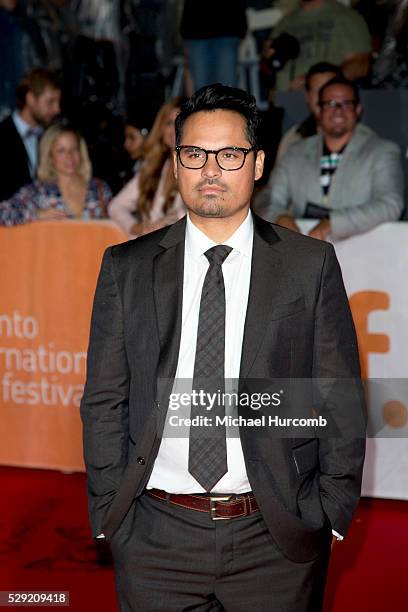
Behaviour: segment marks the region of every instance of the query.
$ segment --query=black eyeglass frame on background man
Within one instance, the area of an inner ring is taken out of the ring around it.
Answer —
[[[335,100],[321,101],[318,104],[321,109],[327,109],[334,110],[340,108],[343,110],[349,110],[353,109],[357,106],[358,102],[355,100],[345,100],[341,101]]]
[[[256,147],[246,148],[233,146],[224,148],[217,150],[207,150],[203,148],[192,145],[181,145],[176,147],[177,156],[182,166],[188,169],[202,169],[207,162],[209,154],[214,154],[218,165],[222,170],[229,171],[233,171],[241,169],[245,162],[247,156],[251,151],[256,151]],[[224,154],[232,156],[223,161],[225,165],[230,165],[230,167],[221,164],[220,162],[219,155],[223,152],[227,152]],[[183,151],[189,150],[194,157],[187,159],[185,153],[183,156]],[[204,153],[206,157],[195,157],[203,154]],[[189,164],[194,164],[195,160],[197,165],[186,165]]]

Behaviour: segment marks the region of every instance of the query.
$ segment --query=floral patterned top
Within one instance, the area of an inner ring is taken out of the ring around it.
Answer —
[[[57,184],[50,184],[36,180],[24,186],[10,198],[0,203],[0,225],[12,226],[29,222],[35,220],[39,209],[51,208],[65,212],[70,219],[75,217],[63,199]],[[85,204],[80,217],[82,219],[99,219],[107,217],[107,206],[112,197],[112,193],[108,185],[100,179],[93,178],[89,182],[85,200]]]

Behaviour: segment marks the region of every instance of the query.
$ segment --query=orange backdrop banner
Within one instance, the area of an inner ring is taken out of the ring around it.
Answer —
[[[0,301],[0,464],[73,470],[83,470],[81,425],[79,407],[85,376],[86,353],[93,296],[103,251],[108,246],[126,240],[126,236],[111,222],[64,221],[35,223],[17,228],[0,228],[0,266],[3,281]],[[408,359],[408,286],[406,282],[408,223],[384,224],[369,233],[336,243],[335,248],[341,265],[357,331],[363,375],[370,379],[369,416],[376,439],[369,440],[363,490],[366,495],[407,499],[406,474],[408,463],[408,384],[406,375]]]
[[[79,409],[85,376],[86,358],[92,302],[102,255],[107,246],[126,240],[124,233],[110,222],[67,221],[35,223],[21,227],[0,229],[0,268],[2,272],[2,290],[0,300],[0,398],[1,414],[0,441],[0,464],[78,470],[84,470],[82,455],[82,433]]]

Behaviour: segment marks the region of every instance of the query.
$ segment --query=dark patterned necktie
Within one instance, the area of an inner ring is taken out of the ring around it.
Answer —
[[[223,245],[218,245],[208,250],[205,254],[210,264],[203,283],[200,306],[193,383],[193,390],[207,394],[215,394],[223,396],[225,384],[224,368],[225,354],[225,291],[222,264],[233,248]],[[221,425],[216,426],[216,416],[225,417],[225,407],[222,402],[216,401],[211,409],[207,411],[208,401],[200,401],[197,406],[192,403],[191,410],[191,418],[203,416],[212,419],[212,426],[191,426],[190,430],[188,470],[206,491],[210,491],[227,471],[227,460],[225,427]]]

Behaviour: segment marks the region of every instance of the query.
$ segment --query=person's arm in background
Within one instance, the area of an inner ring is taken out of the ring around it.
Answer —
[[[108,206],[112,199],[112,191],[109,185],[104,180],[100,179],[96,179],[96,185],[97,197],[100,209],[99,212],[99,216],[103,218],[108,217]]]
[[[366,21],[355,9],[347,13],[349,17],[346,21],[344,28],[345,34],[342,38],[344,46],[344,58],[342,66],[343,75],[351,81],[366,77],[370,71],[371,66],[370,59],[371,61],[372,45],[371,38]]]
[[[371,60],[371,53],[357,53],[351,55],[347,57],[341,67],[344,75],[347,79],[353,81],[367,76],[370,71],[371,65],[370,58]]]
[[[298,131],[300,124],[295,124],[287,131],[283,135],[280,141],[276,155],[275,161],[275,165],[280,162],[280,161],[287,152],[290,146],[295,143],[300,141],[302,137],[301,136]]]
[[[0,225],[11,226],[22,224],[33,221],[37,218],[38,208],[37,197],[37,191],[32,183],[20,188],[11,198],[0,202]]]
[[[382,141],[374,152],[375,159],[371,172],[371,176],[365,176],[365,180],[372,180],[372,197],[369,201],[357,206],[351,206],[337,210],[332,210],[330,214],[330,234],[333,239],[344,239],[354,235],[366,232],[383,223],[398,220],[404,207],[403,195],[404,191],[404,180],[400,149],[395,143]]]
[[[173,217],[171,213],[160,219],[150,222],[148,221],[140,222],[137,217],[133,214],[137,207],[137,202],[139,195],[139,180],[137,174],[125,186],[111,201],[108,207],[108,214],[130,237],[137,237],[153,231],[173,222],[180,217]]]
[[[264,42],[262,52],[262,57],[268,59],[272,57],[274,53],[273,44],[273,40],[278,37],[281,33],[285,31],[286,25],[286,19],[284,14],[279,20],[273,27],[268,37]]]
[[[290,147],[288,152],[284,155],[274,168],[266,186],[256,197],[253,208],[255,212],[266,220],[295,231],[300,231],[289,209],[291,202],[289,171],[288,165],[291,158]]]
[[[132,229],[136,222],[135,217],[133,213],[136,211],[139,194],[139,176],[137,175],[132,178],[114,198],[110,202],[108,206],[108,211],[109,217],[121,227],[123,231],[130,235],[134,233]]]
[[[41,199],[41,194],[38,181],[24,186],[20,189],[10,198],[0,203],[0,225],[11,226],[18,225],[38,220],[52,220],[63,219],[67,217],[65,212],[51,208],[40,208]]]

